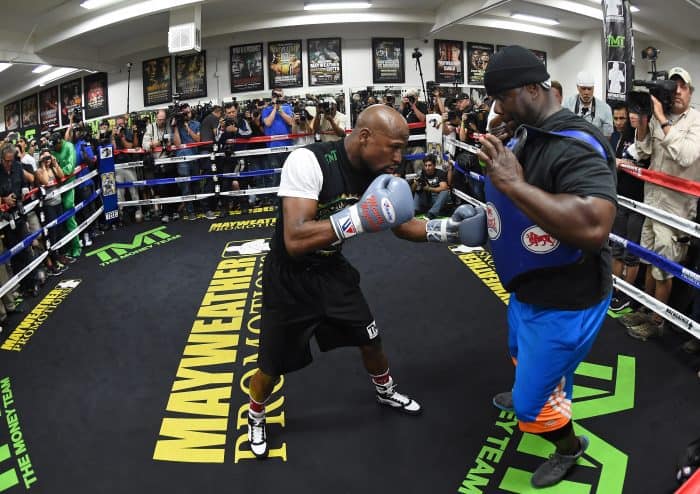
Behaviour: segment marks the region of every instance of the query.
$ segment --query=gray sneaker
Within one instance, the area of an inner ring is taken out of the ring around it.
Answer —
[[[629,328],[630,327],[637,326],[650,320],[652,315],[646,312],[636,311],[618,318],[618,321],[625,326]]]
[[[207,210],[205,214],[205,218],[211,220],[218,218],[215,212],[211,210]]]
[[[495,407],[508,412],[514,412],[514,407],[512,395],[512,391],[500,393],[494,396],[492,402]]]
[[[575,465],[579,457],[583,455],[589,444],[587,437],[582,435],[578,437],[580,444],[580,451],[574,455],[564,455],[555,452],[535,471],[531,479],[531,484],[535,487],[545,487],[553,485],[562,480],[566,475]]]
[[[642,341],[646,341],[651,338],[662,337],[664,326],[663,322],[660,324],[656,323],[650,316],[649,320],[635,326],[628,327],[627,330],[628,335],[634,338]]]

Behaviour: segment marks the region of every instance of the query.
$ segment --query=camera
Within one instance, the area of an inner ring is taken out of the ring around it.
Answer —
[[[320,112],[324,113],[328,113],[330,110],[330,104],[328,101],[324,101],[320,103],[319,103],[318,107]]]
[[[132,112],[131,114],[130,112],[130,119],[133,125],[135,125],[140,133],[144,133],[146,129],[148,123],[146,119],[144,118],[140,118],[138,114],[136,112]]]
[[[418,59],[423,56],[422,55],[422,54],[419,50],[419,48],[414,48],[414,50],[412,54],[412,58],[414,59]]]
[[[407,98],[409,102],[411,105],[415,104],[416,100],[416,97],[412,95],[409,95]]]
[[[642,49],[641,56],[642,54],[642,59],[646,59],[652,61],[656,61],[661,51],[658,49],[652,46],[648,46],[648,47],[643,50]]]
[[[651,99],[652,95],[658,99],[662,105],[665,114],[670,115],[677,86],[675,81],[671,80],[653,80],[649,81],[643,80],[634,80],[633,85],[639,87],[646,88],[648,91],[632,90],[627,96],[627,100],[629,111],[635,113],[643,114],[651,116],[653,112],[653,107]]]
[[[78,106],[73,108],[72,112],[73,118],[73,123],[76,124],[81,122],[82,120],[82,116],[83,108],[82,106]]]

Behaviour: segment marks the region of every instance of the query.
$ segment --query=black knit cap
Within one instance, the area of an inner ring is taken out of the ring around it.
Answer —
[[[488,95],[495,96],[507,90],[548,80],[550,77],[544,65],[529,49],[516,45],[512,45],[503,48],[493,56],[486,69],[484,77],[484,83]]]

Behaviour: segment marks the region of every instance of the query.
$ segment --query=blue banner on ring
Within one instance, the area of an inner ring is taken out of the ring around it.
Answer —
[[[112,145],[98,146],[99,170],[101,183],[103,202],[105,220],[110,221],[118,218],[118,203],[116,179],[113,150]]]

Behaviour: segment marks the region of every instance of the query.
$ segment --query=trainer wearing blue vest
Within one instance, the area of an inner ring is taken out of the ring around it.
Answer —
[[[505,288],[511,293],[508,311],[509,351],[516,368],[513,390],[495,395],[493,404],[502,409],[514,410],[522,431],[539,435],[555,445],[556,452],[536,470],[531,480],[534,487],[550,486],[562,480],[588,447],[588,438],[574,434],[571,405],[574,371],[590,350],[604,319],[611,296],[611,255],[608,242],[616,211],[616,178],[614,153],[599,130],[560,105],[550,89],[550,77],[544,65],[528,50],[519,46],[510,46],[501,50],[492,60],[485,72],[485,85],[488,95],[494,98],[495,111],[516,131],[508,144],[493,135],[482,137],[479,157],[486,167],[487,227],[496,269]]]

